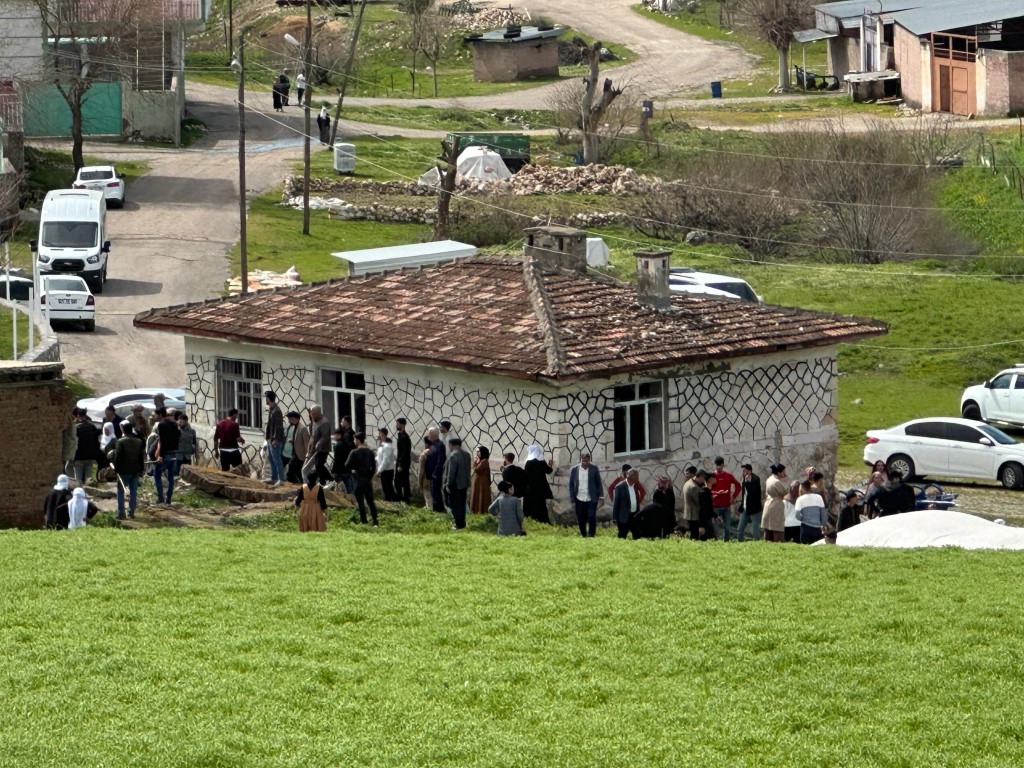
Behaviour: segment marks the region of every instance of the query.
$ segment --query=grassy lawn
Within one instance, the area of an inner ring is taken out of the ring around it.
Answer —
[[[0,726],[0,751],[11,768],[119,765],[176,767],[339,766],[710,766],[1012,766],[1019,763],[1024,682],[1017,663],[1024,649],[1017,622],[1022,564],[1006,553],[857,551],[790,546],[697,544],[682,540],[626,544],[607,534],[587,542],[560,532],[509,540],[487,535],[373,535],[333,524],[326,535],[166,530],[131,533],[98,527],[71,534],[5,531],[0,664],[7,714]],[[992,589],[963,589],[966,584],[1001,585]]]
[[[734,44],[755,57],[754,70],[749,78],[722,81],[723,98],[733,97],[766,96],[778,83],[778,55],[774,47],[742,29],[726,29],[719,24],[720,3],[714,2],[703,2],[699,4],[700,11],[693,13],[686,11],[670,14],[647,11],[642,5],[633,6],[634,11],[663,25],[713,41]],[[793,44],[790,54],[790,66],[803,65],[804,60],[809,71],[826,72],[827,46],[823,40],[803,46]],[[710,98],[709,85],[695,95]],[[708,82],[717,78],[709,71]]]
[[[15,328],[13,317],[15,311],[5,306],[0,306],[0,360],[13,360]],[[29,349],[29,324],[28,319],[23,313],[17,313],[17,344],[19,357]]]
[[[523,130],[524,126],[542,128],[552,126],[554,119],[552,113],[546,110],[473,110],[455,107],[449,108],[376,106],[370,107],[346,105],[343,109],[342,119],[358,121],[399,128],[431,129],[453,131],[490,131]]]

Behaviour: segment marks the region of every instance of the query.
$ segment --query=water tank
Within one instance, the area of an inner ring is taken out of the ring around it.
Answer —
[[[354,173],[356,162],[356,148],[354,144],[342,142],[336,142],[333,147],[334,167],[335,171],[339,173]]]

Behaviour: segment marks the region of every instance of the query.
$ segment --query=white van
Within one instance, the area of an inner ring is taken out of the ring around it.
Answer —
[[[39,225],[39,239],[35,245],[38,271],[42,274],[71,274],[81,276],[97,295],[102,292],[107,272],[107,261],[110,245],[105,232],[106,205],[103,192],[94,190],[64,190],[48,191],[42,206]]]

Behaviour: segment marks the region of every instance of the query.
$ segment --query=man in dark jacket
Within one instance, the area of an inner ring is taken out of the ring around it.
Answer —
[[[503,457],[503,465],[501,471],[502,479],[507,482],[512,486],[512,495],[521,499],[525,496],[527,485],[527,476],[525,470],[515,463],[516,458],[514,453],[505,453]]]
[[[626,472],[624,481],[616,484],[613,491],[612,515],[613,521],[618,525],[618,538],[627,539],[632,517],[639,512],[641,500],[638,488],[639,484],[638,475],[638,470],[631,468]]]
[[[408,504],[411,500],[410,474],[412,457],[412,446],[411,439],[406,431],[407,421],[404,417],[396,419],[396,462],[394,486],[398,501]]]
[[[570,470],[568,484],[569,496],[574,505],[581,536],[586,537],[594,537],[596,533],[596,520],[597,506],[603,495],[603,488],[598,467],[591,463],[591,457],[589,453],[585,452],[580,454],[580,463]]]
[[[157,504],[170,504],[172,500],[175,475],[177,471],[178,455],[181,433],[174,418],[165,407],[161,407],[156,412],[160,419],[155,426],[158,437],[157,462],[154,468],[154,478],[157,494]],[[165,477],[167,482],[166,493],[162,482]]]
[[[355,448],[348,454],[345,465],[346,474],[353,477],[353,491],[359,510],[362,523],[367,523],[366,507],[369,507],[374,528],[378,526],[378,515],[373,493],[373,478],[376,471],[376,462],[374,454],[365,444],[365,435],[361,432],[354,434]]]
[[[456,437],[450,440],[450,451],[446,459],[443,472],[444,479],[443,490],[447,493],[454,521],[454,528],[460,530],[466,528],[466,511],[468,492],[471,481],[471,464],[472,460],[468,452],[462,449],[462,440]]]
[[[427,437],[430,441],[431,446],[424,464],[424,472],[431,480],[431,492],[433,508],[435,512],[445,513],[447,511],[445,506],[443,488],[443,474],[446,457],[446,451],[444,442],[440,440],[439,431],[435,428],[430,428],[427,433]]]
[[[101,432],[88,417],[86,409],[80,409],[77,417],[78,421],[75,428],[77,439],[77,446],[73,463],[74,477],[80,485],[84,485],[86,481],[94,476],[100,453],[100,442]]]
[[[752,534],[753,540],[757,541],[761,539],[760,524],[763,507],[762,485],[759,477],[754,473],[751,463],[741,464],[740,520],[737,535],[738,541],[744,542],[747,525],[753,523]]]
[[[271,477],[267,482],[271,485],[277,486],[283,484],[285,474],[282,455],[285,435],[283,411],[277,402],[276,392],[268,389],[265,393],[265,400],[268,410],[265,431],[268,460],[270,465]]]
[[[129,421],[125,421],[121,424],[123,435],[115,444],[113,465],[117,478],[117,489],[118,519],[125,519],[124,498],[126,489],[130,492],[128,517],[134,519],[139,480],[145,468],[145,448],[142,439],[136,436]]]
[[[872,491],[874,502],[878,510],[878,517],[912,511],[916,510],[916,494],[912,487],[902,482],[902,475],[899,471],[891,470],[888,476],[888,481],[880,488]]]
[[[351,419],[348,415],[342,417],[338,428],[332,433],[332,437],[335,441],[333,448],[333,463],[335,480],[343,482],[346,489],[350,494],[354,492],[354,478],[346,469],[348,457],[356,446],[354,438],[356,434],[352,428]]]

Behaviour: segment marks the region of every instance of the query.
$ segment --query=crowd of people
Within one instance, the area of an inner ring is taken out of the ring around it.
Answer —
[[[513,453],[503,454],[496,498],[492,493],[491,454],[485,445],[469,454],[450,420],[442,420],[426,429],[415,454],[407,418],[397,418],[393,429],[379,427],[371,450],[366,433],[354,430],[351,417],[345,414],[333,428],[318,404],[307,407],[307,421],[299,411],[283,412],[274,391],[263,393],[267,409],[264,433],[269,486],[297,485],[295,500],[300,531],[326,531],[327,492],[341,487],[354,498],[362,524],[380,524],[373,486],[376,479],[385,501],[411,503],[414,468],[427,509],[450,516],[453,530],[465,529],[468,513],[495,515],[499,535],[525,535],[524,518],[550,524],[554,518],[554,497],[549,480],[555,469],[539,444],[529,446],[522,467]],[[915,510],[915,490],[878,461],[865,488],[838,493],[813,466],[805,469],[800,479],[790,481],[784,464],[772,464],[764,484],[750,463],[741,464],[739,479],[726,469],[724,457],[716,457],[713,470],[686,466],[680,504],[670,478],[658,475],[650,499],[636,469],[625,463],[606,489],[591,455],[584,451],[568,473],[567,493],[582,537],[596,536],[599,507],[607,502],[620,539],[688,536],[694,540],[763,538],[772,542],[813,543],[873,517]],[[158,505],[171,503],[180,466],[193,462],[199,443],[186,415],[165,407],[162,396],[156,395],[153,415],[147,418],[141,405],[124,421],[109,407],[99,428],[82,409],[73,409],[74,424],[65,433],[65,471],[43,504],[47,527],[75,527],[91,517],[86,506],[76,504],[68,485],[72,479],[80,486],[93,477],[117,481],[118,519],[134,519],[139,481],[146,474],[153,475]],[[211,452],[223,471],[243,465],[243,438],[236,409],[230,409],[214,428]]]

